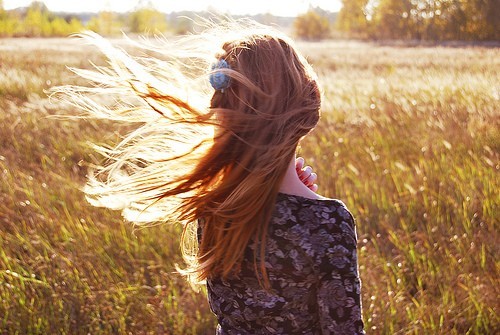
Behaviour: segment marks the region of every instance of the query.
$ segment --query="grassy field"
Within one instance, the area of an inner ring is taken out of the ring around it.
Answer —
[[[358,227],[360,272],[363,285],[363,309],[367,332],[371,334],[494,334],[500,332],[499,297],[500,113],[500,48],[475,46],[441,47],[386,46],[356,42],[300,43],[302,49],[319,73],[325,96],[321,125],[302,143],[301,153],[319,174],[320,193],[344,200],[356,217]],[[175,263],[180,261],[177,228],[161,226],[138,230],[123,221],[118,213],[92,207],[85,200],[80,190],[85,181],[84,162],[99,161],[88,148],[87,141],[115,141],[120,129],[111,123],[50,119],[49,115],[77,113],[67,106],[49,102],[43,91],[54,85],[80,82],[64,66],[89,67],[89,60],[99,64],[103,61],[95,50],[66,39],[35,40],[0,39],[0,321],[0,334],[213,334],[215,322],[203,293],[195,293],[174,270]]]

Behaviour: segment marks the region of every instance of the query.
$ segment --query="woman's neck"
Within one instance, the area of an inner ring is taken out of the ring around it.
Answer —
[[[279,192],[287,194],[296,195],[308,198],[315,199],[319,199],[324,198],[311,190],[302,182],[298,176],[296,168],[296,156],[294,155],[288,166],[284,177],[280,187]]]

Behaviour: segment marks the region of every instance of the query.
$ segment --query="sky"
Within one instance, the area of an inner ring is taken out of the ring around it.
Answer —
[[[77,0],[43,0],[49,10],[53,11],[76,12],[98,12],[102,10],[110,10],[120,12],[125,12],[133,9],[140,3],[146,3],[151,2],[155,8],[163,12],[167,13],[175,11],[188,10],[196,11],[205,10],[219,11],[225,13],[239,15],[263,13],[270,13],[277,16],[294,16],[306,12],[310,5],[334,12],[339,11],[341,4],[341,0],[243,0],[239,1],[219,0]],[[33,0],[4,0],[4,9],[28,6]]]

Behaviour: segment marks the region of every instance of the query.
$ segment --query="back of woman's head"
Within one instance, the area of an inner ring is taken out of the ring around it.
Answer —
[[[230,68],[222,70],[230,79],[226,89],[216,90],[212,97],[210,107],[217,117],[219,128],[214,146],[223,149],[225,154],[221,158],[228,161],[228,165],[236,164],[249,171],[255,187],[261,187],[258,176],[264,177],[263,181],[268,187],[273,180],[267,177],[276,174],[275,183],[279,183],[279,178],[292,158],[299,140],[316,126],[319,118],[320,95],[315,75],[307,61],[299,54],[288,40],[278,32],[272,30],[267,32],[245,33],[240,37],[223,43],[221,54],[216,55],[216,61],[224,60]]]
[[[221,54],[217,55],[217,59],[224,59],[232,71],[226,73],[232,78],[227,89],[216,90],[211,101],[211,109],[219,109],[224,121],[226,117],[229,121],[221,125],[231,128],[251,145],[287,144],[292,145],[311,130],[316,124],[319,118],[320,96],[314,72],[304,58],[300,56],[289,41],[275,32],[275,34],[255,33],[241,36],[241,38],[223,43]]]
[[[198,35],[183,38],[163,47],[147,47],[160,52],[167,61],[146,57],[133,57],[93,34],[87,35],[88,39],[99,47],[109,59],[110,68],[97,67],[97,71],[75,70],[80,75],[98,84],[93,87],[66,86],[55,90],[91,116],[129,122],[138,126],[114,148],[96,148],[109,160],[92,175],[85,191],[93,204],[123,210],[124,215],[133,221],[180,221],[184,226],[183,241],[196,240],[196,236],[188,233],[195,231],[198,219],[203,221],[203,233],[197,249],[190,255],[193,250],[184,249],[186,259],[198,279],[219,275],[228,276],[237,270],[248,243],[260,244],[262,254],[268,225],[284,173],[292,160],[299,140],[315,126],[319,119],[320,95],[314,72],[290,41],[276,30],[253,23],[242,24],[233,22]],[[210,73],[225,76],[225,85],[209,92],[208,77]],[[210,69],[209,63],[220,64],[223,59],[227,65]],[[264,263],[259,268],[266,279]],[[97,99],[100,94],[105,100]]]

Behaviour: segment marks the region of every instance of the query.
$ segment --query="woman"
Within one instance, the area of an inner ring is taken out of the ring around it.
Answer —
[[[140,125],[114,149],[100,148],[109,160],[89,181],[86,191],[91,203],[121,210],[132,221],[159,221],[180,222],[185,226],[182,237],[187,268],[180,271],[194,281],[206,281],[210,306],[218,320],[217,334],[364,334],[361,317],[360,284],[357,268],[355,227],[353,217],[341,201],[322,197],[314,192],[313,177],[304,183],[297,173],[295,153],[300,140],[314,128],[319,120],[320,94],[314,72],[289,39],[273,29],[255,24],[232,23],[203,34],[178,40],[167,48],[149,47],[166,59],[133,58],[96,36],[89,37],[109,58],[112,69],[98,68],[98,72],[75,70],[81,75],[98,83],[95,88],[68,87],[59,90],[91,115]],[[103,94],[109,103],[95,97]],[[113,93],[118,99],[108,99]]]

